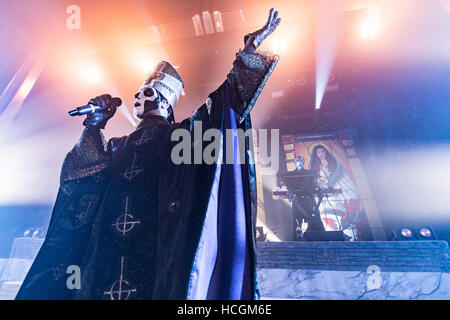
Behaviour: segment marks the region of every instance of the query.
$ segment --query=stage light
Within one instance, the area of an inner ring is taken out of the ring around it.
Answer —
[[[82,75],[85,80],[90,83],[97,83],[101,82],[101,73],[99,69],[97,67],[93,66],[86,66],[82,71]]]
[[[13,123],[15,118],[20,111],[24,102],[30,93],[39,77],[46,63],[46,59],[41,57],[32,57],[30,56],[15,74],[0,96],[1,111],[0,126],[0,140],[4,140],[10,127]],[[20,86],[15,92],[15,88],[20,84]]]
[[[364,22],[363,23],[361,29],[361,36],[364,38],[373,38],[377,36],[381,28],[380,9],[378,6],[373,6],[367,9],[367,15]]]
[[[27,77],[22,84],[17,93],[19,97],[25,99],[28,95],[33,87],[35,83],[36,79],[32,79],[29,77]]]
[[[363,38],[373,38],[378,34],[379,30],[379,25],[371,23],[367,23],[363,25],[361,34]]]
[[[393,240],[402,241],[408,241],[427,240],[425,241],[434,240],[438,240],[431,226],[421,226],[419,227],[402,227],[397,230],[393,231]]]
[[[78,75],[79,79],[89,84],[95,84],[99,83],[103,81],[103,74],[101,66],[101,62],[94,58],[86,57],[80,57],[73,60],[72,66],[69,71],[75,75]]]
[[[326,90],[336,57],[340,41],[342,25],[342,22],[338,15],[334,15],[328,19],[321,19],[318,23],[316,29],[316,82],[315,105],[316,110],[320,109]]]
[[[419,228],[418,229],[418,238],[421,240],[437,240],[437,238],[431,226],[424,226]]]
[[[324,95],[326,88],[326,83],[325,83],[322,81],[317,81],[316,79],[316,100],[315,109],[318,110],[320,109]]]
[[[207,11],[203,11],[202,13],[204,25],[206,33],[206,34],[210,34],[214,33],[214,30],[212,21],[210,13]]]
[[[129,65],[129,67],[139,74],[139,77],[147,76],[151,72],[153,71],[157,61],[166,59],[164,52],[143,50],[134,50],[130,52],[124,53],[122,57],[123,61]]]
[[[215,32],[219,33],[224,31],[222,16],[221,12],[216,10],[213,13],[214,24],[209,11],[203,11],[202,13],[203,23],[202,27],[201,19],[199,14],[192,16],[193,25],[195,30],[196,36],[201,36],[205,34],[211,34]],[[215,31],[213,30],[215,25]]]
[[[401,230],[401,234],[405,239],[409,239],[413,237],[412,231],[406,228],[402,228]]]
[[[149,73],[154,70],[155,65],[154,61],[153,61],[149,59],[145,59],[140,62],[140,68],[145,74]]]
[[[415,232],[413,228],[411,227],[402,227],[393,231],[393,240],[400,241],[408,241],[417,240],[417,237]]]
[[[218,11],[214,11],[213,14],[215,24],[216,32],[223,32],[224,30],[223,24],[222,17],[221,13]]]
[[[270,51],[271,51],[278,54],[286,51],[289,43],[287,37],[272,37],[270,43]]]
[[[203,29],[200,18],[201,17],[197,14],[192,17],[194,29],[195,29],[196,36],[202,36],[204,34]]]
[[[420,231],[420,235],[426,238],[432,237],[431,236],[431,231],[429,229],[425,228],[421,228]]]
[[[36,238],[38,235],[40,231],[39,229],[35,229],[31,237],[34,238]]]

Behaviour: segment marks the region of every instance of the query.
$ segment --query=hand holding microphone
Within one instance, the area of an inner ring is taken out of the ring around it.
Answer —
[[[122,103],[121,99],[117,97],[112,98],[110,94],[105,94],[96,97],[90,100],[88,105],[80,107],[76,109],[69,112],[71,116],[88,114],[82,125],[93,127],[98,127],[104,129],[107,122],[115,114],[116,110]]]

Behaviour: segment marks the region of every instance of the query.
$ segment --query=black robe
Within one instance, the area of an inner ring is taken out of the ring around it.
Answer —
[[[93,128],[86,128],[79,142],[67,155],[62,168],[60,187],[45,240],[15,299],[187,299],[192,281],[193,271],[216,170],[217,164],[174,164],[171,160],[171,153],[177,141],[171,141],[171,134],[177,129],[194,130],[194,121],[202,121],[202,133],[212,127],[223,131],[225,115],[230,108],[236,116],[238,127],[245,130],[251,128],[250,112],[279,58],[260,53],[250,54],[239,52],[225,81],[191,117],[179,123],[171,124],[161,117],[149,117],[143,120],[134,132],[127,136],[112,139],[106,144],[100,130]],[[256,217],[256,188],[253,152],[246,141],[245,164],[241,165],[243,195],[245,210],[246,244],[245,278],[240,299],[257,299],[259,295],[256,277],[254,228]],[[72,270],[69,266],[79,267],[81,278],[80,287],[73,288],[69,284]],[[227,297],[217,293],[207,295],[211,299]],[[192,146],[199,142],[204,148],[207,143],[195,140],[193,135]],[[222,261],[222,269],[233,265]],[[226,233],[217,236],[227,237]],[[228,279],[218,279],[224,282]]]

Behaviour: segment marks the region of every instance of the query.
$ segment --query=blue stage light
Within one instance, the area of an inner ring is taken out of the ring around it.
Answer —
[[[411,227],[402,227],[393,231],[393,240],[400,241],[410,241],[417,240],[417,238],[415,230]]]
[[[437,239],[436,235],[431,226],[423,226],[419,228],[418,229],[418,236],[419,240],[437,240]]]
[[[411,230],[410,230],[406,228],[402,228],[401,230],[401,234],[404,238],[408,239],[412,238],[413,235]]]
[[[437,240],[436,234],[434,232],[431,226],[421,226],[417,227],[402,227],[398,229],[393,231],[393,240],[400,241],[406,241],[429,240]]]

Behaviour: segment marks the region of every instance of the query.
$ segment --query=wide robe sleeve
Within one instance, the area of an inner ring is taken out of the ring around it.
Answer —
[[[196,120],[203,123],[202,135],[209,128],[223,129],[233,127],[233,123],[243,129],[251,128],[249,115],[278,58],[258,53],[250,54],[239,52],[225,81],[194,114],[192,118],[173,125],[162,125],[158,135],[160,160],[158,168],[159,178],[158,206],[155,274],[157,274],[153,287],[148,289],[150,293],[144,298],[163,299],[185,299],[190,297],[189,290],[193,287],[196,266],[202,254],[201,248],[207,239],[203,238],[208,212],[213,201],[209,201],[215,186],[217,191],[220,183],[225,183],[222,172],[236,168],[202,164],[188,164],[176,165],[171,161],[171,153],[176,142],[171,141],[171,135],[177,129],[184,129],[194,134]],[[45,241],[26,277],[16,299],[72,299],[77,290],[68,289],[68,266],[81,266],[97,217],[106,196],[105,191],[111,180],[113,155],[126,144],[127,137],[113,138],[106,144],[100,130],[86,127],[79,142],[67,155],[62,168],[60,186]],[[254,231],[253,227],[256,198],[252,153],[246,140],[245,165],[240,166],[240,172],[233,177],[241,176],[242,204],[245,208],[246,244],[245,278],[252,278],[240,290],[247,293],[241,297],[258,298],[257,290],[254,253]],[[217,196],[216,204],[224,197]],[[221,214],[214,216],[219,221]],[[217,277],[221,272],[209,276]],[[193,148],[197,141],[192,141]],[[218,298],[213,295],[207,298]],[[205,146],[205,141],[199,141]]]
[[[245,153],[241,155],[240,163],[229,164],[218,161],[217,166],[201,164],[188,174],[189,178],[187,184],[181,184],[185,195],[180,202],[184,204],[189,212],[179,224],[184,227],[176,231],[180,236],[176,243],[192,243],[188,245],[175,245],[175,254],[167,254],[168,260],[161,259],[164,263],[176,259],[183,262],[169,269],[171,274],[181,274],[189,280],[185,296],[189,299],[259,299],[256,277],[255,241],[254,228],[256,217],[256,187],[253,151],[247,136],[245,141]],[[202,133],[211,128],[221,129],[222,135],[221,154],[225,160],[226,130],[251,129],[250,112],[278,61],[278,57],[263,53],[250,54],[241,51],[237,53],[232,69],[223,84],[208,96],[205,104],[195,111],[189,122],[194,146],[200,143],[205,147],[205,141],[199,141],[200,137],[196,133],[196,122],[202,122]],[[180,288],[176,286],[176,280],[166,287],[162,285],[160,291],[179,292]],[[185,263],[190,263],[192,269],[188,270],[180,268]],[[183,253],[188,253],[186,259],[182,259]],[[194,261],[188,262],[190,256],[194,256]],[[185,237],[185,229],[191,230]],[[236,149],[235,141],[232,148]]]
[[[66,156],[62,168],[60,178],[60,185],[47,232],[47,236],[15,299],[70,299],[73,290],[69,289],[67,282],[72,270],[69,266],[80,266],[82,257],[86,246],[95,216],[104,194],[105,187],[109,177],[109,166],[111,150],[120,138],[111,139],[108,146],[99,128],[87,127],[83,132],[79,141]]]

